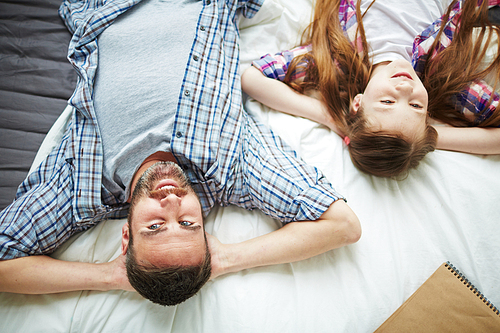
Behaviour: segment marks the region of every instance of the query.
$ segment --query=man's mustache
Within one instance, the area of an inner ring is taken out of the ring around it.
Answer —
[[[161,200],[171,194],[174,194],[179,197],[182,197],[188,194],[188,190],[184,188],[180,188],[177,187],[173,188],[161,188],[157,190],[153,190],[149,192],[149,197],[155,199]]]

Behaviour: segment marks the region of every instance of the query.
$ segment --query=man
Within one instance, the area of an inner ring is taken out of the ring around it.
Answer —
[[[167,305],[176,304],[195,294],[208,278],[253,267],[301,260],[356,241],[360,236],[359,220],[321,173],[298,158],[294,152],[268,129],[243,112],[239,79],[237,13],[250,17],[260,8],[262,1],[219,2],[215,1],[131,0],[120,2],[64,2],[59,11],[73,35],[68,57],[79,73],[79,82],[70,103],[75,109],[72,120],[60,144],[21,185],[15,202],[1,213],[0,223],[0,291],[24,293],[47,293],[77,290],[137,289],[142,295],[157,303]],[[46,256],[76,232],[87,229],[106,218],[124,217],[128,207],[127,202],[131,202],[128,222],[123,228],[122,255],[110,263],[98,264],[63,262]],[[234,204],[247,209],[258,209],[283,223],[284,227],[272,233],[238,244],[223,244],[204,232],[203,219],[215,204],[225,205]]]

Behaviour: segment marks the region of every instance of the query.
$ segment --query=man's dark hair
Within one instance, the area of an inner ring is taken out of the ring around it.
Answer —
[[[196,294],[209,279],[211,274],[211,257],[207,241],[205,236],[206,252],[205,257],[199,265],[189,266],[172,266],[164,267],[138,265],[133,248],[133,244],[132,235],[130,235],[127,252],[126,265],[128,279],[133,288],[142,296],[148,299],[154,303],[166,306],[176,305],[183,302]]]

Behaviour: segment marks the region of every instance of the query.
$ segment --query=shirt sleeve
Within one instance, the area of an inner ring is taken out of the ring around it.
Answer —
[[[498,106],[500,97],[499,94],[494,91],[492,87],[483,80],[475,80],[467,85],[460,93],[453,96],[451,102],[455,105],[455,109],[469,119],[473,120],[475,125],[479,125],[491,116]],[[460,24],[461,2],[459,1],[452,10],[444,28],[443,34],[439,40],[435,53],[431,55],[428,54],[431,46],[439,33],[444,16],[438,19],[434,22],[425,30],[415,38],[413,46],[412,57],[412,64],[417,74],[421,75],[425,66],[427,60],[450,45]],[[489,0],[489,6],[498,5],[500,0]]]
[[[266,126],[257,121],[253,117],[246,115],[247,121],[245,127],[241,163],[242,174],[244,178],[242,195],[239,199],[248,206],[242,206],[247,209],[257,208],[269,216],[279,220],[283,224],[296,221],[311,221],[319,219],[324,212],[330,207],[334,201],[345,198],[335,190],[330,182],[319,169],[304,162],[293,149],[277,136]]]
[[[310,44],[306,46],[300,46],[296,48],[278,53],[274,55],[269,54],[265,55],[258,60],[253,61],[252,65],[263,73],[266,77],[283,81],[286,75],[291,62],[296,57],[310,52],[312,48]],[[294,73],[293,79],[304,77],[305,73],[303,72]]]
[[[459,94],[453,96],[452,101],[455,105],[455,109],[468,118],[474,120],[474,124],[478,125],[487,120],[495,111],[498,107],[500,99],[500,95],[494,91],[492,87],[483,80],[478,79],[472,82]]]
[[[133,6],[142,1],[142,0],[107,1],[109,2],[100,1],[64,0],[59,8],[59,15],[63,20],[69,31],[73,34],[75,34],[79,28],[84,28],[89,23],[88,21],[96,11],[101,10],[101,8],[106,8],[102,11],[102,15],[95,19],[93,25],[96,22],[104,22],[109,21],[112,15],[113,18],[123,13]],[[96,37],[91,34],[88,36],[91,40]]]
[[[72,207],[73,203],[73,178],[70,164],[63,160],[59,160],[59,163],[51,163],[56,156],[55,152],[49,156],[36,171],[32,172],[20,186],[16,200],[0,213],[0,259],[4,260],[31,255],[47,254],[52,252],[73,233],[72,227],[73,213]]]

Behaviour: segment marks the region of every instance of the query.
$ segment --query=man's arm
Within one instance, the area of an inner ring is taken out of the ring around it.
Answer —
[[[269,107],[275,110],[292,115],[306,118],[326,126],[341,136],[344,136],[337,127],[329,114],[325,105],[320,100],[300,93],[294,90],[284,83],[278,80],[272,79],[265,76],[256,68],[252,66],[243,73],[241,78],[243,91],[256,100]]]
[[[500,128],[461,127],[439,126],[435,126],[438,133],[437,149],[456,151],[477,154],[500,154]]]
[[[317,221],[310,221],[292,222],[277,230],[265,235],[237,244],[222,244],[214,237],[209,235],[209,244],[212,255],[212,278],[224,274],[249,268],[269,265],[293,262],[309,258],[336,248],[351,244],[359,240],[362,232],[358,218],[346,203],[342,200],[337,200],[329,208]]]
[[[0,261],[0,292],[7,292],[29,294],[43,294],[82,290],[99,290],[103,291],[107,290],[120,289],[134,291],[127,279],[125,267],[125,257],[121,254],[118,258],[108,263],[97,264],[77,262],[70,262],[54,259],[48,256],[31,256],[8,260]]]

